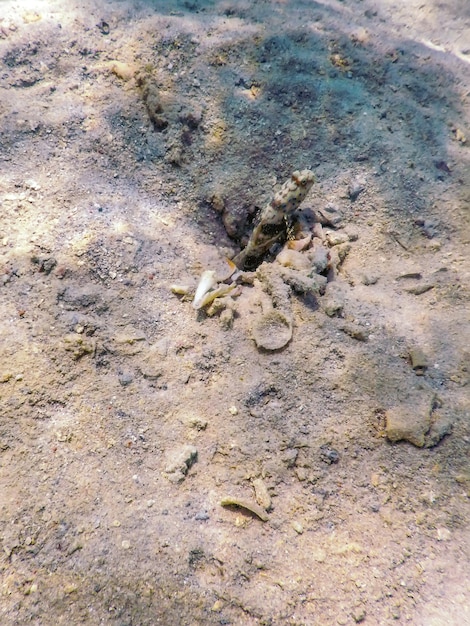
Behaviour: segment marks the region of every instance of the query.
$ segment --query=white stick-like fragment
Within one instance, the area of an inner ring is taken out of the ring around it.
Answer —
[[[202,275],[196,290],[192,305],[195,310],[197,310],[204,306],[204,303],[206,295],[217,283],[216,276],[216,272],[212,270],[206,270]]]

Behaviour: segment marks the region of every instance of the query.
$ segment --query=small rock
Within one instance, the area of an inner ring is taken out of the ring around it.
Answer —
[[[73,359],[78,360],[88,354],[94,354],[96,349],[96,343],[92,340],[85,337],[81,334],[69,334],[64,337],[63,341],[65,350],[72,353]]]
[[[329,251],[327,247],[323,243],[320,239],[314,237],[311,248],[307,251],[307,255],[310,261],[312,267],[315,272],[321,274],[327,269],[329,261]]]
[[[225,330],[229,330],[233,327],[234,313],[233,309],[231,308],[226,308],[221,312],[219,320],[221,327]]]
[[[170,452],[167,457],[167,464],[163,473],[163,474],[171,483],[178,483],[183,481],[190,468],[197,460],[197,449],[191,445],[185,445],[175,450]]]
[[[354,202],[365,189],[365,180],[357,178],[352,181],[351,182],[348,187],[348,192],[349,198]]]
[[[22,15],[23,20],[25,24],[28,24],[36,22],[41,20],[42,16],[38,13],[34,11],[28,11]]]
[[[343,219],[341,212],[337,207],[329,203],[327,206],[321,209],[317,209],[315,213],[316,220],[321,224],[326,226],[330,226],[335,228],[339,226]]]
[[[318,222],[315,222],[311,228],[312,236],[313,239],[318,239],[322,242],[324,241],[325,237],[322,224]]]
[[[326,444],[320,447],[320,457],[322,461],[330,465],[338,463],[340,459],[340,456],[338,451]]]
[[[295,293],[306,294],[318,294],[323,293],[327,283],[327,277],[311,273],[310,271],[310,275],[304,272],[300,272],[287,267],[279,266],[279,274],[283,281],[290,286]]]
[[[129,385],[133,382],[133,378],[132,374],[128,373],[119,373],[118,378],[120,385],[124,387]]]
[[[198,431],[202,431],[206,430],[208,424],[207,420],[197,415],[190,415],[185,418],[186,425]]]
[[[298,450],[294,448],[290,449],[289,448],[284,451],[284,452],[281,458],[284,463],[286,463],[287,467],[290,468],[294,467],[296,463],[298,456]]]
[[[363,274],[361,277],[361,283],[366,286],[374,285],[378,282],[379,278],[376,274],[372,274],[366,273],[368,274]]]
[[[135,67],[130,64],[120,61],[114,60],[110,62],[110,68],[111,72],[119,78],[125,81],[128,81],[132,79],[135,73]]]
[[[302,467],[296,467],[294,471],[295,474],[297,478],[300,482],[306,481],[309,477],[309,472],[308,468]]]
[[[195,515],[194,519],[197,521],[205,521],[211,518],[206,510],[202,510]]]
[[[28,179],[24,181],[24,187],[32,190],[37,191],[41,189],[41,185],[38,183],[33,179]]]
[[[428,362],[426,357],[424,353],[419,347],[409,349],[409,356],[411,363],[412,368],[418,376],[423,376],[428,366]]]
[[[126,540],[123,540],[121,544],[121,547],[125,550],[131,549],[130,548],[131,546],[130,541]]]
[[[408,441],[418,447],[424,447],[426,433],[430,430],[431,422],[431,413],[434,400],[434,396],[426,395],[417,395],[409,398],[406,404],[402,404],[389,409],[386,413],[386,435],[389,440],[393,442],[404,440]]]
[[[447,416],[438,414],[439,412],[432,413],[432,420],[431,427],[426,436],[425,443],[425,447],[430,448],[435,446],[447,435],[451,434],[453,427],[452,420]]]
[[[255,498],[258,504],[266,510],[270,510],[272,503],[271,497],[269,493],[266,485],[262,479],[258,478],[258,479],[253,480],[253,486],[255,493]]]
[[[440,541],[447,541],[451,539],[451,532],[446,528],[440,527],[442,528],[437,528],[437,540]]]
[[[353,242],[358,241],[360,233],[360,231],[353,226],[348,225],[344,230],[344,233],[348,235],[349,241]]]
[[[350,322],[344,322],[340,327],[341,330],[352,338],[364,342],[368,340],[368,332],[363,328],[357,324]]]
[[[138,369],[144,377],[149,380],[157,380],[163,373],[162,363],[167,354],[169,347],[169,343],[167,339],[163,339],[158,341],[147,349],[141,359],[138,365]]]
[[[311,262],[308,257],[308,256],[296,250],[290,249],[288,247],[284,247],[281,251],[276,257],[276,261],[282,265],[282,266],[291,268],[297,270],[311,270]]]
[[[292,527],[295,531],[295,532],[299,534],[303,534],[304,530],[303,526],[300,522],[296,521],[293,521],[292,523]]]
[[[347,233],[343,232],[327,232],[325,236],[327,242],[331,247],[347,243],[350,239]]]
[[[467,139],[465,135],[461,129],[457,128],[455,128],[454,131],[455,140],[463,144],[467,143]]]
[[[414,279],[419,280],[422,278],[422,274],[420,272],[416,271],[417,272],[410,272],[397,276],[397,280],[406,279]]]
[[[214,612],[220,612],[224,606],[222,601],[221,600],[217,600],[213,605],[211,608],[211,611]]]
[[[364,621],[367,615],[366,611],[364,607],[357,607],[353,610],[352,614],[352,618],[356,623],[360,623]]]
[[[406,292],[415,295],[421,295],[434,288],[434,284],[426,283],[422,283],[424,284],[416,285],[416,286],[405,289]]]
[[[323,310],[330,318],[341,314],[344,306],[344,290],[339,282],[334,281],[327,284],[324,297],[320,299],[320,304]]]

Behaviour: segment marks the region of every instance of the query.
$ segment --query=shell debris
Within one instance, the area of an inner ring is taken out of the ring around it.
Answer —
[[[265,522],[268,521],[269,517],[264,509],[253,501],[247,499],[230,496],[225,496],[227,497],[222,498],[220,502],[221,506],[225,507],[228,506],[236,506],[249,511],[254,514],[260,519]]]

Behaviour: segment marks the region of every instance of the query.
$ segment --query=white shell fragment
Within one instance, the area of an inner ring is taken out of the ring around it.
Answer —
[[[216,273],[214,270],[208,270],[204,271],[202,275],[196,290],[192,305],[195,310],[197,310],[209,303],[205,301],[208,292],[217,284]]]

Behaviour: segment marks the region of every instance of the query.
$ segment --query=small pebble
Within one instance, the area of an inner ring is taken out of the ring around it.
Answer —
[[[130,64],[119,61],[111,61],[110,66],[111,72],[121,79],[125,81],[129,81],[133,77],[135,72],[135,68]]]
[[[405,289],[405,291],[413,295],[421,295],[434,288],[434,284],[422,284],[416,286]]]
[[[344,304],[339,298],[328,296],[323,299],[321,303],[324,311],[327,316],[332,317],[339,315],[342,312]]]
[[[378,282],[379,278],[377,275],[373,274],[363,274],[361,278],[361,281],[363,285],[368,286],[376,284]]]
[[[221,327],[225,330],[229,330],[232,328],[233,324],[234,317],[234,313],[233,309],[229,308],[226,308],[226,309],[222,311],[219,318]]]
[[[191,428],[193,428],[198,431],[202,431],[206,430],[208,424],[207,420],[196,415],[190,415],[186,420],[187,425]]]
[[[352,338],[361,341],[366,342],[368,339],[368,332],[357,324],[350,322],[344,322],[340,328],[341,330]]]
[[[348,242],[350,239],[347,233],[343,232],[326,232],[326,240],[330,246],[334,246],[342,244]]]
[[[348,188],[348,192],[349,198],[354,202],[365,189],[365,182],[360,179],[354,179],[350,184]]]
[[[320,224],[329,226],[334,227],[338,227],[343,219],[342,215],[340,211],[336,206],[330,204],[325,207],[316,211],[316,218]]]
[[[122,548],[125,550],[129,549],[131,545],[129,540],[123,540],[121,544]]]
[[[393,442],[404,440],[408,441],[419,448],[425,446],[425,437],[431,426],[431,413],[434,400],[434,394],[423,393],[409,399],[407,403],[390,408],[386,413],[386,435],[389,440]]]
[[[298,449],[293,448],[289,449],[289,448],[285,450],[283,456],[282,454],[281,460],[286,464],[288,468],[293,468],[295,465],[299,454]]]
[[[253,486],[255,493],[255,498],[258,504],[266,510],[270,509],[272,504],[271,497],[269,493],[266,485],[262,479],[258,478],[258,479],[253,480]]]
[[[328,464],[335,464],[339,462],[340,458],[339,452],[333,448],[328,445],[324,445],[320,447],[320,457],[322,461]]]
[[[121,373],[118,378],[120,385],[124,387],[129,385],[133,382],[133,378],[132,374],[128,373]]]
[[[411,362],[412,369],[415,371],[416,375],[423,376],[428,366],[428,362],[426,357],[424,353],[421,349],[417,347],[418,348],[411,348],[409,351],[409,355]]]
[[[210,517],[207,511],[204,510],[197,513],[194,518],[197,521],[205,521],[209,519],[210,519]]]
[[[366,617],[366,611],[364,607],[358,607],[353,610],[352,615],[353,618],[356,623],[360,623],[364,621]]]
[[[294,472],[297,478],[300,482],[307,480],[309,476],[309,472],[307,468],[301,467],[297,467],[299,468],[295,468]]]
[[[451,537],[451,532],[446,528],[438,528],[437,531],[437,540],[440,541],[448,541]]]
[[[197,460],[198,453],[196,448],[191,445],[184,445],[168,453],[167,457],[168,463],[164,470],[163,474],[171,483],[178,483],[183,481],[188,471]]]
[[[292,526],[296,533],[301,534],[303,534],[304,530],[303,526],[300,522],[296,521],[292,521]]]

